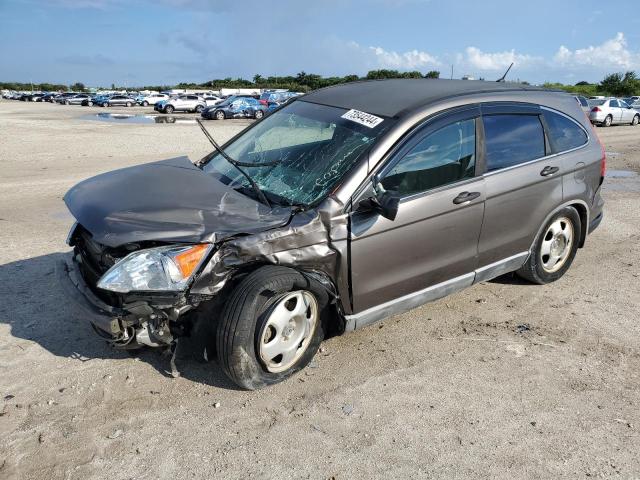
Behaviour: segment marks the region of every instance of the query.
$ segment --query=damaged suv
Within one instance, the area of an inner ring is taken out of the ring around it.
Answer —
[[[216,357],[224,372],[241,387],[255,389],[281,381],[309,364],[326,334],[353,330],[511,271],[539,285],[555,281],[565,273],[590,232],[599,225],[604,211],[600,191],[605,169],[605,153],[583,112],[571,95],[514,84],[444,80],[401,79],[350,83],[320,90],[298,98],[244,130],[220,148],[211,137],[215,150],[197,163],[179,158],[122,169],[82,181],[63,197],[76,222],[67,239],[74,252],[57,268],[62,282],[97,332],[117,348],[172,347],[181,336],[201,340],[206,358]]]

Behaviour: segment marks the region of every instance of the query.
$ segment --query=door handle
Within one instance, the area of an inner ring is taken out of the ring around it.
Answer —
[[[472,200],[480,196],[482,194],[479,192],[466,192],[466,191],[461,193],[453,199],[453,203],[458,205],[463,204],[469,203]]]
[[[559,171],[559,167],[556,167],[546,166],[540,173],[541,176],[549,176],[554,174],[558,172]]]

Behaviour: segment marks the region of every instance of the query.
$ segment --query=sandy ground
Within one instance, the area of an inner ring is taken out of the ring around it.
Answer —
[[[237,391],[213,363],[202,364],[183,357],[178,360],[180,379],[167,376],[168,360],[153,350],[134,356],[109,349],[81,318],[71,317],[53,274],[54,260],[67,249],[63,241],[72,222],[60,198],[78,180],[115,168],[185,154],[196,160],[210,150],[206,139],[194,124],[115,124],[80,118],[104,109],[0,101],[0,456],[0,479],[303,478],[574,478],[593,477],[640,478],[640,179],[614,173],[605,183],[606,217],[563,279],[549,286],[531,286],[508,275],[357,332],[328,340],[312,366],[283,384],[258,392]],[[597,129],[610,153],[609,169],[640,172],[640,126]],[[246,120],[207,123],[214,136],[222,141],[246,125]]]

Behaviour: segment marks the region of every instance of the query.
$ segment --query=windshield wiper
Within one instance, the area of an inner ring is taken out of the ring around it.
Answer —
[[[196,119],[196,120],[206,137],[222,157],[232,165],[248,180],[259,199],[261,201],[269,207],[271,208],[271,204],[257,184],[248,173],[247,173],[240,167],[247,166],[254,166],[254,164],[245,164],[245,162],[240,162],[230,157],[217,143],[205,128],[200,119]],[[259,164],[255,164],[255,166],[260,166]]]

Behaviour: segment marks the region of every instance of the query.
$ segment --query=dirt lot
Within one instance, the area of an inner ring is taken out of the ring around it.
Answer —
[[[66,190],[81,179],[120,167],[186,154],[195,160],[209,151],[209,145],[195,124],[122,124],[80,118],[105,109],[3,101],[0,108],[0,479],[303,478],[571,478],[594,477],[640,478],[640,178],[614,172],[605,184],[606,214],[602,226],[591,236],[565,278],[549,286],[532,286],[511,277],[497,279],[357,332],[328,340],[312,366],[286,383],[258,392],[237,391],[213,363],[203,365],[183,356],[177,362],[182,376],[176,380],[167,376],[168,359],[151,350],[135,356],[109,349],[81,318],[71,317],[53,273],[55,259],[67,249],[64,241],[72,220],[60,199]],[[609,169],[640,172],[640,126],[597,129],[609,153]],[[213,137],[223,140],[246,125],[246,121],[208,122]]]

